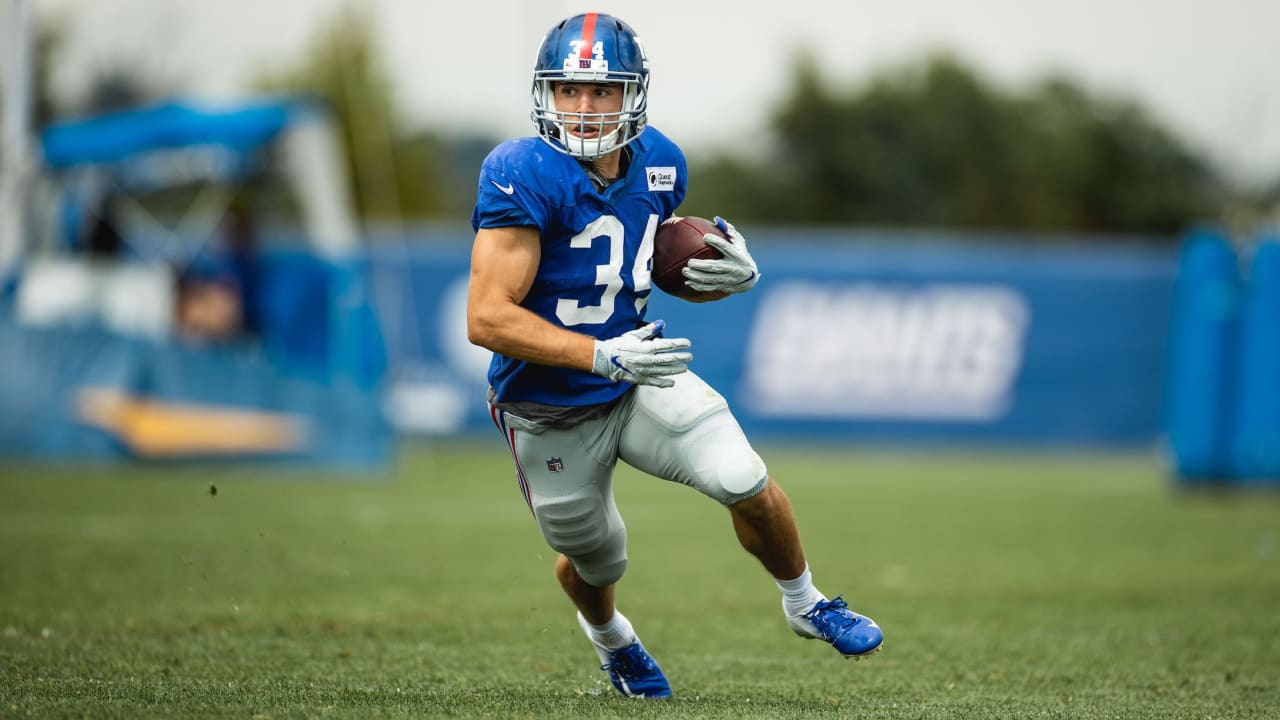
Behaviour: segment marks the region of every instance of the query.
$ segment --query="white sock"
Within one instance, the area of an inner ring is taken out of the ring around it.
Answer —
[[[813,583],[809,567],[806,563],[804,572],[798,577],[791,580],[774,579],[777,585],[782,592],[784,612],[790,616],[797,616],[809,611],[817,602],[826,600],[825,596],[817,590]]]
[[[577,615],[580,626],[592,642],[601,658],[602,663],[608,661],[608,651],[620,649],[632,643],[636,638],[634,630],[628,619],[620,612],[615,610],[612,618],[604,624],[597,626],[588,622],[580,612]]]

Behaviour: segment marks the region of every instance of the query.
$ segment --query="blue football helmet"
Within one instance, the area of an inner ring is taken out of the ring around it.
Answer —
[[[557,150],[584,160],[598,158],[623,147],[637,138],[646,126],[647,93],[649,76],[649,64],[640,40],[631,27],[619,19],[604,13],[584,13],[564,20],[551,29],[544,38],[539,50],[533,76],[531,117],[540,137]],[[621,84],[623,99],[621,111],[616,113],[592,113],[558,112],[555,107],[553,87],[558,81]],[[569,132],[565,126],[595,128],[594,137],[586,137]]]

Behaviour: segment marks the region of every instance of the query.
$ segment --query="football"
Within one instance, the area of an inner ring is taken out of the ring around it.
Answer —
[[[703,302],[722,298],[725,293],[713,292],[699,292],[686,285],[682,270],[688,261],[693,258],[714,259],[722,257],[721,253],[704,242],[703,234],[714,233],[728,238],[712,221],[699,217],[672,217],[658,227],[654,240],[651,277],[652,283],[668,294],[694,302]]]

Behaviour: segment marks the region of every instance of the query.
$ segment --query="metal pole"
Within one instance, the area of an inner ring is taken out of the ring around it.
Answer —
[[[2,130],[0,134],[0,286],[4,285],[25,244],[26,181],[30,170],[31,52],[28,0],[7,0],[8,31],[5,45],[8,49],[4,87]]]

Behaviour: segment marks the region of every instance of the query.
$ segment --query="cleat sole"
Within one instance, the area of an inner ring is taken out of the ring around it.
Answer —
[[[856,661],[860,661],[865,658],[867,658],[881,651],[885,647],[883,642],[871,651],[855,655],[842,655],[846,659],[852,659]]]

